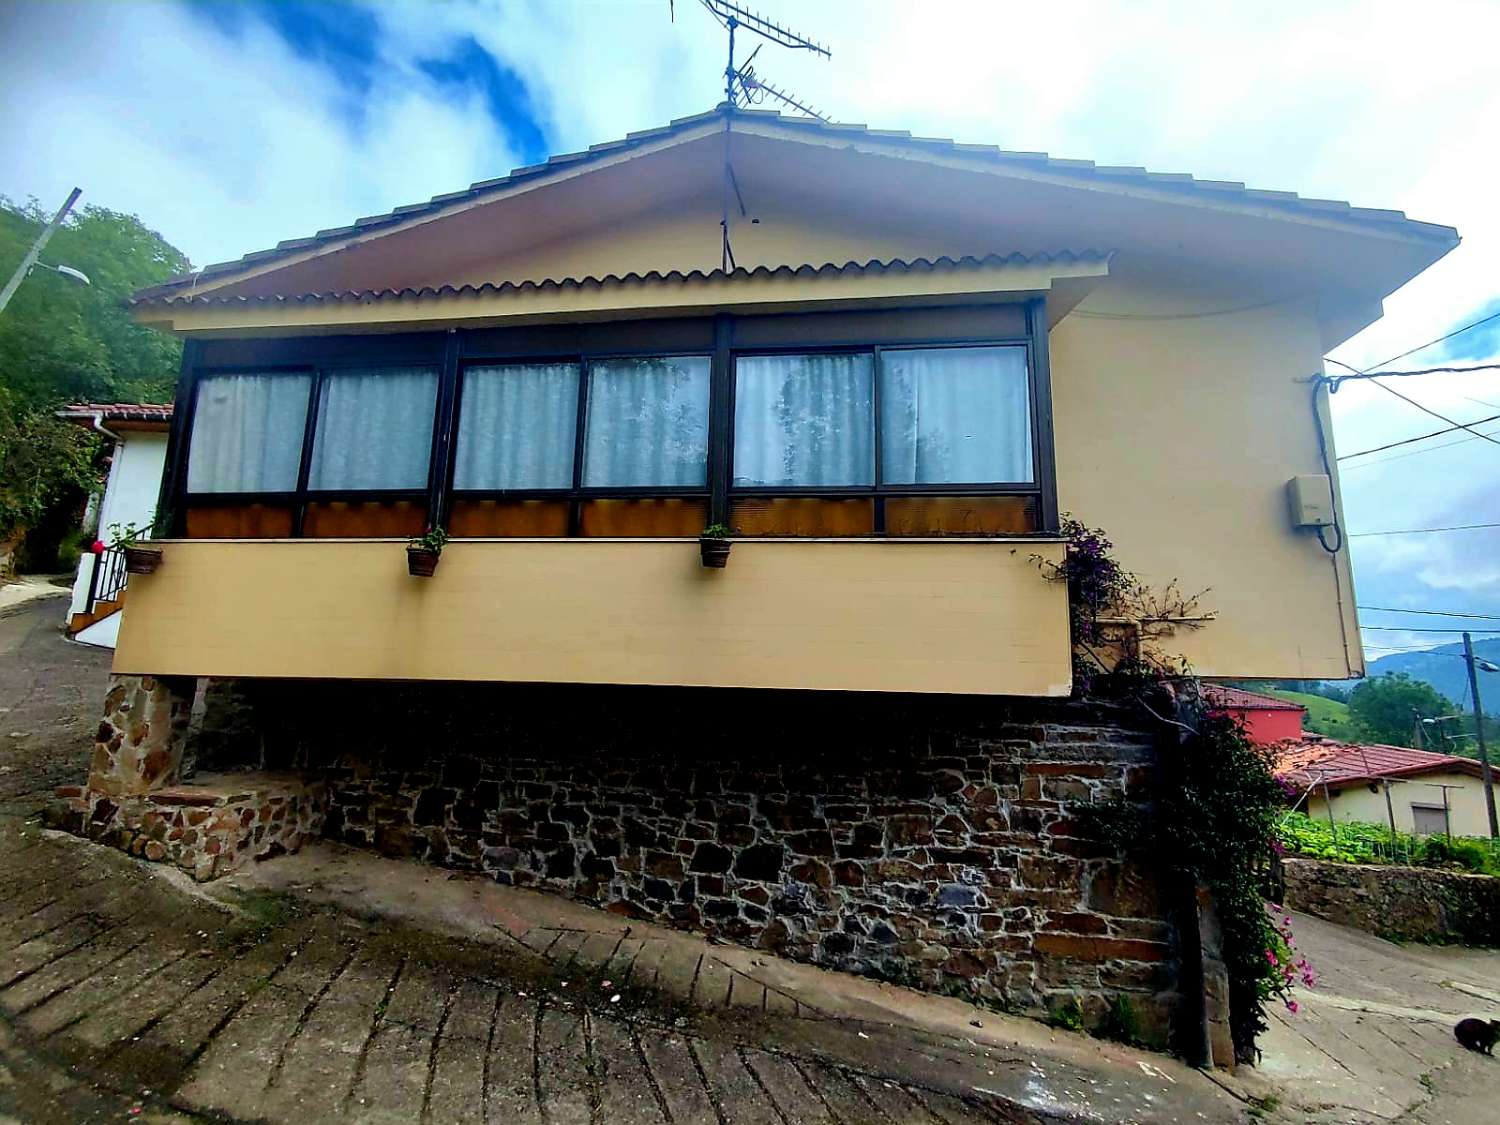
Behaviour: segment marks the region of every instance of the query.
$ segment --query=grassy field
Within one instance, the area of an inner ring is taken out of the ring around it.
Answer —
[[[1315,695],[1298,692],[1276,690],[1265,693],[1301,705],[1308,709],[1303,725],[1306,731],[1346,740],[1357,739],[1357,731],[1350,717],[1347,704]]]

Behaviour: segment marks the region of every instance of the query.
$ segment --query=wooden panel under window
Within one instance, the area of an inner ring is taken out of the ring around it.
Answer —
[[[421,535],[425,529],[427,508],[425,501],[325,501],[309,502],[304,515],[303,536],[311,538],[407,538]]]
[[[697,537],[708,523],[708,500],[695,498],[664,498],[660,499],[606,499],[585,501],[580,506],[580,535],[596,537]]]
[[[874,500],[869,498],[833,499],[797,497],[798,498],[748,498],[733,502],[730,525],[736,534],[749,537],[767,536],[824,537],[869,536],[874,532]]]
[[[474,538],[539,537],[567,536],[569,524],[569,501],[537,500],[510,501],[458,499],[453,503],[448,528],[450,536]]]
[[[285,538],[292,535],[293,508],[289,505],[249,504],[190,506],[186,512],[186,537],[191,538],[226,538],[230,539]]]
[[[887,536],[977,536],[1033,533],[1037,530],[1037,501],[1031,496],[917,496],[885,499],[885,527]]]

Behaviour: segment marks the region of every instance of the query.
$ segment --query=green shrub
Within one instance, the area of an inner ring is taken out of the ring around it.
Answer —
[[[1339,822],[1335,828],[1326,821],[1295,812],[1285,813],[1277,827],[1277,839],[1286,852],[1332,862],[1363,864],[1417,864],[1436,867],[1456,867],[1476,873],[1500,875],[1500,856],[1487,839],[1435,835],[1422,837],[1400,832],[1392,834],[1388,826],[1362,822]]]

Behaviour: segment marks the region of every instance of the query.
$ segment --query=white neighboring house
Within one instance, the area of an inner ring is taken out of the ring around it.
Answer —
[[[154,516],[163,471],[172,411],[171,404],[75,404],[57,412],[59,416],[97,432],[111,447],[108,478],[101,501],[90,503],[84,526],[107,543],[112,525],[148,525]],[[108,550],[98,555],[86,549],[81,557],[68,612],[67,633],[77,641],[102,647],[114,648],[125,598],[125,573],[120,552]]]

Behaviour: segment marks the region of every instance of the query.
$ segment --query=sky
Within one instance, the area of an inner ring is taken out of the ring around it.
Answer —
[[[455,0],[451,3],[271,0],[5,0],[0,5],[0,194],[52,208],[76,182],[88,201],[137,214],[202,266],[468,185],[532,162],[708,109],[722,97],[723,33],[696,0]],[[1331,355],[1362,369],[1500,309],[1500,2],[1432,0],[1422,5],[1352,0],[1203,4],[1201,0],[1026,4],[875,0],[757,0],[756,9],[833,48],[831,61],[767,46],[757,68],[836,120],[1215,179],[1392,209],[1459,228],[1463,245],[1386,302],[1386,316]],[[1373,532],[1500,522],[1500,418],[1482,425],[1497,442],[1454,434],[1340,463],[1359,605],[1500,615],[1500,528],[1404,536]],[[1447,425],[1368,383],[1347,383],[1333,399],[1337,449],[1345,456]],[[1436,412],[1464,422],[1500,415],[1500,373],[1396,379],[1397,388]],[[1443,628],[1463,622],[1371,611],[1362,613],[1368,654],[1445,642],[1453,637],[1369,627]],[[1500,361],[1500,320],[1400,361],[1421,367]]]

